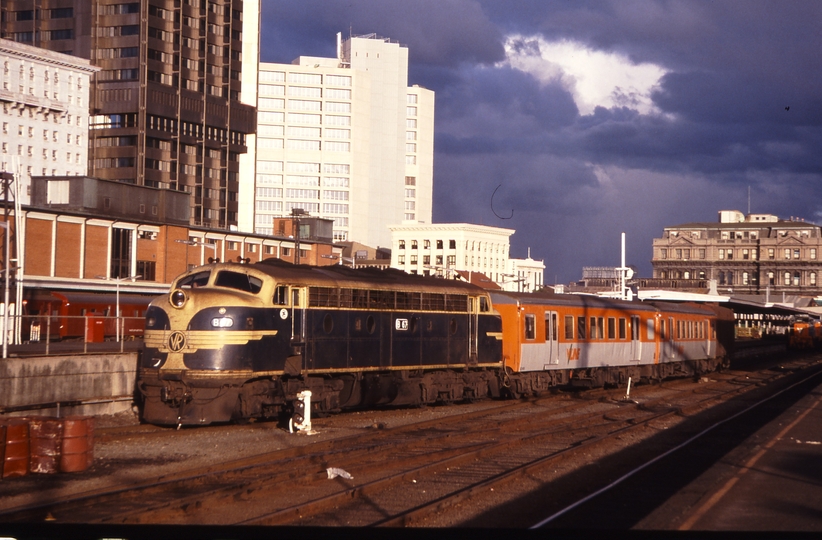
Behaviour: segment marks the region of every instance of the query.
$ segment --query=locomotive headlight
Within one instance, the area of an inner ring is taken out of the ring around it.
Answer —
[[[146,327],[152,328],[154,327],[156,323],[156,319],[153,317],[148,317],[146,321]]]
[[[232,318],[228,317],[217,317],[212,319],[211,323],[212,327],[219,328],[229,328],[233,326],[234,322]]]
[[[170,302],[173,306],[177,308],[181,308],[185,303],[187,298],[185,292],[179,289],[172,291],[170,298]]]

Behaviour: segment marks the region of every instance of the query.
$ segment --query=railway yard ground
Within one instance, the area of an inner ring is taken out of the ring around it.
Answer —
[[[279,422],[180,428],[141,425],[133,413],[97,417],[93,467],[81,473],[25,476],[0,480],[0,537],[28,538],[33,534],[70,536],[78,524],[104,536],[161,538],[169,529],[151,529],[155,525],[188,525],[189,537],[224,538],[259,531],[261,526],[308,527],[406,527],[478,529],[551,529],[560,538],[563,531],[771,531],[812,533],[822,529],[822,353],[808,352],[764,356],[696,380],[680,379],[619,389],[556,392],[517,401],[482,401],[443,406],[350,412],[313,419],[314,434],[292,434]],[[246,525],[247,529],[223,529],[222,525]]]

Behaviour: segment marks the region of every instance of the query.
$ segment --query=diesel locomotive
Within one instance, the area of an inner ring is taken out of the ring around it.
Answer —
[[[396,270],[356,269],[340,266],[312,267],[270,259],[254,264],[219,263],[198,267],[176,278],[167,295],[153,300],[147,310],[137,385],[142,396],[141,413],[145,422],[164,425],[195,425],[279,416],[291,412],[303,391],[311,391],[311,411],[323,413],[361,407],[419,405],[496,397],[515,397],[537,393],[558,385],[598,386],[682,375],[692,375],[716,369],[726,362],[733,339],[733,313],[721,308],[629,302],[588,296],[491,292],[460,281],[412,275]]]

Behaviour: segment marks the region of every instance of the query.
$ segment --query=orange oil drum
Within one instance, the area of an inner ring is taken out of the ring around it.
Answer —
[[[9,418],[4,421],[6,430],[5,443],[5,454],[2,473],[3,478],[22,476],[29,474],[30,460],[30,449],[29,424],[27,418]]]
[[[63,418],[39,417],[30,417],[29,423],[31,446],[31,454],[30,471],[33,473],[50,474],[58,472],[63,434]]]
[[[93,461],[94,437],[94,417],[88,416],[68,416],[63,419],[63,436],[60,459],[60,472],[77,472],[84,471],[92,465]]]

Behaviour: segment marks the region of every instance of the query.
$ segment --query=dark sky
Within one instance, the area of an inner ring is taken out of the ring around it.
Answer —
[[[822,214],[822,3],[817,0],[766,1],[748,0],[344,0],[263,0],[261,61],[288,63],[298,56],[335,56],[335,33],[359,35],[377,33],[409,48],[409,82],[436,91],[433,222],[469,222],[516,229],[511,239],[511,256],[544,259],[546,284],[580,279],[582,266],[619,266],[621,231],[627,234],[627,264],[637,266],[641,277],[651,276],[651,242],[666,226],[699,221],[715,222],[720,209],[752,211],[821,222]]]

